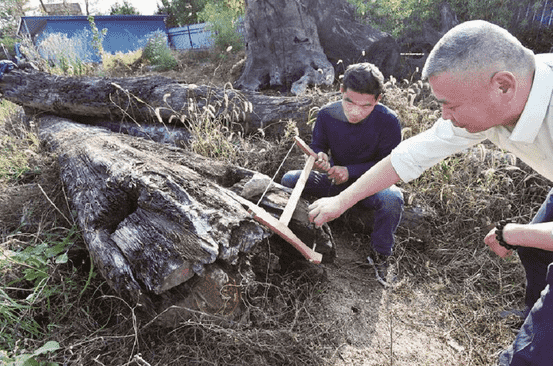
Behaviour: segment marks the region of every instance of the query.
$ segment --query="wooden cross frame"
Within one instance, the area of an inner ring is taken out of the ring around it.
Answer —
[[[305,166],[279,219],[276,218],[262,208],[256,205],[248,205],[250,214],[252,214],[253,218],[266,226],[296,248],[303,256],[311,262],[317,264],[321,263],[322,258],[322,254],[315,252],[315,248],[311,249],[296,236],[288,226],[290,220],[299,200],[315,161],[317,158],[317,154],[302,140],[296,136],[295,142],[308,156]]]

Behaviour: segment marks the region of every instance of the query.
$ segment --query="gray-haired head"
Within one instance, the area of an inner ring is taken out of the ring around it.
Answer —
[[[448,31],[434,47],[427,59],[422,72],[422,78],[425,79],[443,72],[451,72],[470,76],[487,71],[492,74],[498,71],[508,71],[518,75],[525,75],[534,71],[535,66],[534,55],[532,51],[522,45],[519,40],[504,29],[491,23],[480,20],[475,20],[462,23]]]

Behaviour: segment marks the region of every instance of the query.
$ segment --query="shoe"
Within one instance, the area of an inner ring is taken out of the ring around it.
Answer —
[[[389,260],[389,256],[381,254],[373,250],[371,254],[367,258],[367,260],[371,266],[375,269],[375,273],[377,281],[385,287],[391,286],[387,279],[388,275]]]

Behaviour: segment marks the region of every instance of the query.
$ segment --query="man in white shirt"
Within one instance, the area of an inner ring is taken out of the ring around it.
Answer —
[[[339,195],[317,200],[310,207],[309,219],[318,226],[339,216],[358,201],[394,184],[400,180],[407,182],[420,176],[425,170],[449,156],[487,139],[500,147],[513,153],[545,177],[553,181],[553,55],[535,55],[504,29],[484,21],[471,21],[460,24],[444,35],[429,55],[423,70],[423,79],[428,79],[434,94],[442,106],[442,118],[430,129],[399,144],[388,157],[382,160]],[[515,246],[526,271],[527,282],[526,299],[526,319],[512,346],[500,354],[500,365],[553,365],[553,351],[553,291],[549,289],[553,282],[553,232],[553,195],[551,191],[538,213],[530,224],[502,224],[490,231],[483,241],[501,258],[512,254],[511,246]]]

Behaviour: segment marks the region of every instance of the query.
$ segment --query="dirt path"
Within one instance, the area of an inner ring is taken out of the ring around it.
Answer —
[[[320,314],[321,320],[327,322],[335,322],[335,329],[340,333],[341,343],[336,351],[332,361],[335,366],[368,365],[420,366],[425,365],[467,365],[464,349],[448,335],[448,330],[436,318],[437,310],[428,291],[415,289],[409,284],[409,279],[402,275],[400,261],[406,258],[396,258],[390,269],[397,274],[398,280],[394,288],[384,289],[376,280],[372,269],[365,260],[370,238],[366,235],[344,233],[335,239],[337,243],[337,257],[333,264],[326,264],[328,288],[323,297],[323,307]]]

